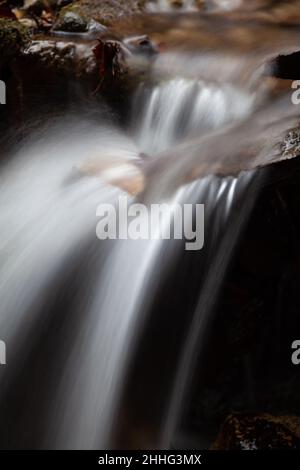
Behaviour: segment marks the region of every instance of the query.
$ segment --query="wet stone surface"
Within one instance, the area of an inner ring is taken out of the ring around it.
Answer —
[[[277,417],[267,414],[258,415],[257,414],[241,414],[231,415],[227,418],[217,439],[211,449],[218,450],[247,450],[270,449],[300,449],[300,417],[286,416]]]
[[[287,133],[287,134],[282,144],[282,157],[286,159],[294,158],[300,155],[300,128],[296,128]]]

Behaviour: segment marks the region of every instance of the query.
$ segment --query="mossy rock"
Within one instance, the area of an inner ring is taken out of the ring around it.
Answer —
[[[17,21],[9,19],[0,18],[0,66],[10,58],[15,56],[25,47],[29,40],[27,28],[22,25]]]
[[[74,4],[76,5],[70,5],[65,7],[61,10],[53,29],[56,30],[70,32],[83,32],[87,31],[89,22],[91,18],[84,13],[80,7],[81,6]]]
[[[126,16],[142,13],[147,2],[146,0],[101,0],[101,3],[97,0],[79,0],[61,9],[54,29],[57,30],[79,32],[85,31],[88,27],[89,22],[93,20],[105,26],[112,25],[113,21]]]

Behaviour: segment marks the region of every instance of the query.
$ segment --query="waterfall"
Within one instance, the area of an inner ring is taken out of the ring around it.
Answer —
[[[149,90],[146,86],[141,86],[135,99],[134,118],[133,125],[137,143],[143,152],[153,155],[166,150],[184,139],[198,137],[206,133],[236,120],[245,118],[251,111],[253,100],[252,96],[227,84],[220,86],[196,80],[177,78],[155,86]]]
[[[173,11],[178,13],[178,11],[183,12],[194,12],[198,11],[198,4],[201,9],[201,2],[197,2],[197,0],[184,0],[180,1],[164,0],[151,0],[148,6],[149,11],[158,12],[171,12]],[[241,0],[211,0],[211,6],[220,10],[231,10],[240,7],[242,2]]]
[[[154,85],[142,84],[133,100],[132,118],[126,130],[114,125],[104,115],[99,122],[89,118],[70,118],[40,131],[22,144],[14,156],[2,165],[0,177],[1,184],[0,257],[1,339],[6,342],[8,368],[0,370],[0,407],[2,415],[1,446],[25,448],[92,449],[112,447],[128,371],[141,337],[152,314],[152,306],[163,279],[169,276],[184,249],[180,240],[112,240],[100,241],[96,239],[96,208],[100,203],[109,202],[115,204],[122,190],[97,175],[82,174],[81,169],[88,160],[117,162],[117,167],[128,163],[135,164],[141,154],[148,161],[154,158],[159,168],[164,150],[171,150],[179,143],[243,119],[252,112],[253,98],[244,91],[228,84],[220,85],[177,77]],[[178,384],[184,385],[191,355],[211,313],[210,297],[216,297],[236,240],[249,211],[240,203],[253,180],[250,173],[236,178],[209,176],[171,191],[169,203],[205,203],[206,245],[201,258],[198,307],[191,324],[204,323],[201,327],[193,327],[192,336],[178,365],[177,379],[173,382],[174,370],[170,376],[174,391],[165,391],[170,400],[170,411],[164,410],[167,426],[159,425],[155,446],[169,445],[177,426],[183,394]],[[163,182],[158,176],[151,189],[158,197]],[[238,218],[231,216],[238,206],[240,213]],[[131,196],[130,203],[140,198]]]

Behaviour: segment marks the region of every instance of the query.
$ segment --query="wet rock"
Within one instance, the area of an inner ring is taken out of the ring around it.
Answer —
[[[299,331],[299,280],[298,245],[300,225],[299,217],[300,199],[299,183],[300,167],[299,158],[276,164],[268,170],[268,185],[261,193],[240,242],[236,246],[231,268],[224,286],[206,345],[202,353],[206,360],[199,362],[197,373],[198,377],[193,400],[192,418],[200,436],[209,434],[212,443],[216,438],[221,426],[230,414],[251,412],[256,416],[260,413],[267,413],[273,416],[298,416],[300,407],[300,381],[299,370],[291,363],[291,343],[296,338],[295,331]]]
[[[267,414],[236,414],[228,417],[223,425],[218,437],[212,447],[213,450],[249,450],[272,449],[300,449],[300,417],[292,416],[285,416],[277,417]]]
[[[6,18],[15,19],[15,16],[11,9],[10,5],[7,2],[3,1],[5,2],[1,2],[0,7],[0,18]]]
[[[279,55],[271,64],[271,70],[274,76],[281,79],[290,80],[297,80],[300,76],[300,51],[291,54],[285,55]]]
[[[55,29],[59,29],[67,27],[68,29],[61,29],[64,31],[78,31],[78,29],[71,29],[70,28],[74,26],[77,28],[80,24],[83,29],[84,23],[88,24],[92,20],[93,20],[103,25],[108,26],[115,20],[121,17],[129,16],[134,14],[138,14],[144,11],[145,0],[104,0],[99,3],[97,0],[79,0],[70,5],[62,8],[55,26]],[[77,17],[75,22],[74,15]]]
[[[289,131],[285,137],[281,147],[282,155],[283,159],[287,159],[294,158],[300,155],[300,128],[296,128],[290,131]]]
[[[3,65],[6,60],[19,54],[21,50],[25,47],[29,40],[28,31],[26,27],[15,20],[0,18],[0,66]]]
[[[126,97],[126,87],[128,78],[119,59],[118,53],[119,47],[117,43],[111,41],[107,45],[105,41],[99,42],[95,39],[85,36],[75,38],[69,35],[62,35],[58,37],[51,35],[41,35],[34,38],[14,63],[7,80],[8,102],[12,105],[4,107],[7,113],[11,112],[14,123],[18,120],[23,121],[34,119],[45,112],[50,113],[56,113],[71,105],[77,106],[78,102],[84,102],[84,106],[89,106],[93,109],[94,104],[104,101],[120,109]],[[13,106],[13,101],[18,98],[19,102]],[[95,54],[95,48],[99,55]]]
[[[67,78],[72,76],[78,78],[84,77],[86,78],[90,75],[96,75],[96,63],[93,52],[93,48],[96,44],[95,41],[72,42],[65,39],[38,38],[32,41],[25,51],[23,58],[23,62],[33,64],[40,69],[40,73],[44,69],[46,73],[52,72],[54,77],[59,73],[63,73]]]
[[[184,4],[183,0],[169,0],[169,3],[171,7],[176,8],[182,8]]]
[[[68,32],[83,32],[87,31],[89,21],[84,15],[80,14],[79,9],[73,8],[72,10],[68,10],[68,9],[61,14],[58,20],[54,26],[54,30],[58,30]]]

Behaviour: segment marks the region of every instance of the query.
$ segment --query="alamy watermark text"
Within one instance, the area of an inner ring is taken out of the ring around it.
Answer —
[[[204,245],[204,204],[181,204],[177,203],[169,204],[165,203],[161,204],[150,204],[149,206],[139,203],[129,204],[127,196],[120,196],[118,200],[117,206],[113,204],[100,204],[97,209],[96,215],[100,218],[96,228],[96,234],[99,240],[109,239],[114,240],[118,239],[145,240],[166,240],[171,239],[186,240],[185,246],[186,250],[193,251],[202,249]]]

